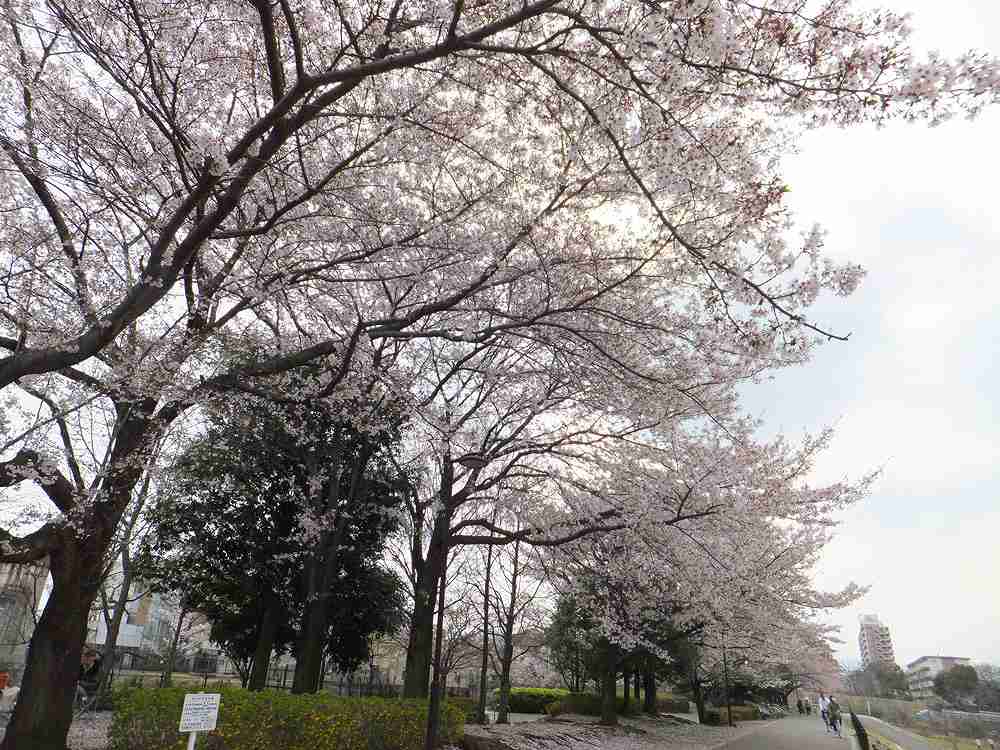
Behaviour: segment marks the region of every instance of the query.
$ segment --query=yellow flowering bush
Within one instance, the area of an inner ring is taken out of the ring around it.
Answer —
[[[216,730],[199,736],[198,750],[258,750],[262,748],[281,748],[285,750],[422,750],[427,716],[427,700],[340,697],[327,694],[294,695],[278,691],[251,692],[236,688],[221,689],[221,706]],[[186,688],[135,688],[121,689],[116,695],[109,750],[184,750],[188,736],[177,731]],[[442,707],[441,743],[455,743],[462,736],[465,713],[462,706],[447,702]]]

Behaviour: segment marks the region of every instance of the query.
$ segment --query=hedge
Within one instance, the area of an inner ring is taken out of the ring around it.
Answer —
[[[446,702],[462,714],[464,723],[475,723],[478,717],[478,701],[470,697],[458,696],[451,696],[446,699]]]
[[[221,706],[216,730],[199,736],[198,750],[258,750],[262,748],[280,748],[284,750],[422,750],[428,703],[418,700],[338,697],[323,693],[298,695],[277,691],[250,692],[237,688],[220,689]],[[180,735],[177,730],[185,694],[191,690],[179,688],[125,688],[115,692],[115,710],[109,735],[109,750],[184,750],[188,735]],[[442,711],[441,744],[457,743],[463,732],[464,707],[445,702]]]
[[[600,695],[589,693],[568,693],[557,701],[546,706],[546,713],[553,716],[561,714],[577,714],[595,716],[600,716],[603,699]],[[629,713],[641,713],[642,707],[642,701],[633,698],[629,702]],[[624,696],[616,696],[616,709],[619,714],[624,714]]]
[[[732,717],[734,722],[760,719],[760,710],[755,706],[732,706]],[[728,716],[726,707],[719,708],[707,708],[705,714],[705,724],[714,725],[728,724]]]
[[[689,701],[685,699],[669,698],[657,698],[657,710],[661,713],[689,713],[692,709]]]
[[[563,690],[564,694],[559,700],[547,705],[545,709],[547,714],[554,715],[568,713],[597,716],[601,715],[602,697],[592,693],[569,693]],[[661,713],[688,713],[690,709],[690,702],[684,699],[664,698],[657,698],[657,711]],[[642,713],[644,703],[641,697],[634,696],[630,697],[628,714],[635,714]],[[617,696],[617,710],[620,715],[625,713],[623,696]]]
[[[513,713],[544,714],[547,705],[557,701],[570,694],[569,690],[556,688],[540,688],[518,687],[510,689],[510,693],[508,710]]]

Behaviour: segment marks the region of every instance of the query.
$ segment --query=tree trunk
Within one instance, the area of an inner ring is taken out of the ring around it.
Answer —
[[[600,723],[604,725],[613,726],[618,724],[616,700],[617,660],[614,646],[605,640],[605,660],[602,678],[602,699]]]
[[[623,668],[623,714],[628,715],[630,707],[630,682],[631,674],[628,668]]]
[[[574,683],[573,692],[579,693],[582,692],[583,682],[583,668],[581,659],[579,645],[577,645],[575,649],[575,656]]]
[[[433,664],[433,681],[431,685],[428,712],[428,719],[424,746],[426,750],[432,750],[437,746],[440,724],[440,712],[443,695],[443,683],[444,675],[442,665],[442,657],[444,628],[443,624],[444,618],[446,579],[446,570],[442,570],[438,586],[437,620]],[[447,536],[442,546],[443,560],[447,561]],[[444,518],[448,516],[447,512],[443,511],[438,515]],[[447,469],[451,464],[446,464]]]
[[[29,645],[19,698],[7,728],[0,750],[64,750],[71,720],[90,610],[104,577],[104,561],[113,533],[130,501],[132,493],[144,470],[144,451],[158,439],[175,415],[161,415],[155,424],[150,420],[156,401],[147,400],[116,401],[117,435],[108,465],[110,469],[96,501],[86,509],[80,508],[74,527],[64,526],[49,557],[53,588]]]
[[[122,569],[122,578],[119,592],[108,627],[97,680],[98,692],[103,691],[105,684],[115,665],[115,655],[120,628],[125,615],[131,587],[134,577],[130,544],[134,541],[133,534],[148,497],[151,477],[147,471],[122,534],[119,552]],[[102,603],[105,603],[104,613],[106,614],[106,604],[102,595]]]
[[[500,697],[497,720],[498,724],[509,724],[509,701],[511,686],[511,668],[513,659],[515,614],[517,604],[518,584],[519,551],[520,541],[514,543],[509,605],[506,609],[503,626],[503,648],[501,659]]]
[[[323,553],[314,557],[307,569],[306,602],[297,641],[295,673],[293,679],[292,693],[316,693],[320,687],[320,678],[329,620],[329,592],[333,582],[339,556],[339,550],[348,517],[342,512],[338,517],[334,529],[327,534],[322,547]]]
[[[306,606],[300,629],[296,654],[296,662],[291,693],[295,694],[318,692],[325,636],[329,620],[326,596],[311,597]]]
[[[161,686],[170,688],[172,680],[172,676],[178,643],[183,624],[184,619],[188,612],[186,608],[182,606],[179,613],[174,635],[167,655],[165,669],[161,679]]]
[[[259,691],[265,689],[273,645],[279,622],[279,609],[273,595],[268,593],[260,629],[253,659],[253,663],[248,683],[248,689],[252,691]]]
[[[490,586],[493,550],[492,543],[488,548],[484,587],[482,654],[480,677],[480,690],[477,713],[477,722],[483,725],[487,724],[486,710],[487,702],[487,687],[489,651],[489,618]],[[496,513],[494,509],[493,523],[496,524]]]
[[[644,698],[643,711],[648,714],[654,715],[658,713],[656,694],[657,689],[655,676],[650,669],[643,674],[643,686]]]
[[[126,555],[123,554],[123,568],[126,568],[123,574],[121,588],[114,605],[113,613],[107,628],[105,643],[102,649],[101,663],[97,678],[98,691],[102,691],[108,676],[114,668],[114,664],[117,641],[120,631],[121,624],[124,618],[132,577],[125,562]]]
[[[352,510],[356,505],[356,501],[362,497],[366,483],[364,474],[372,452],[367,441],[350,465],[350,480],[346,495],[341,494],[342,475],[339,470],[330,470],[325,480],[323,507],[326,511],[338,509],[334,528],[324,534],[316,554],[307,569],[306,601],[296,649],[296,664],[292,693],[311,693],[319,691],[323,657],[329,621],[330,593],[339,560],[339,552],[349,515],[340,505],[346,501]],[[342,468],[339,448],[328,463],[328,467]]]
[[[704,693],[700,681],[696,679],[697,680],[692,681],[692,695],[694,699],[698,716],[699,723],[705,723],[706,718],[705,701]]]
[[[19,697],[1,746],[2,750],[66,750],[66,738],[73,715],[73,707],[90,607],[96,596],[102,568],[100,556],[87,555],[90,563],[81,560],[79,546],[72,540],[64,539],[57,552],[52,553],[50,566],[54,585],[29,645]],[[81,585],[81,581],[94,581],[94,585]]]
[[[413,609],[411,615],[403,690],[403,698],[427,698],[431,673],[435,602],[446,561],[444,551],[450,526],[450,513],[439,513],[436,518],[430,544],[426,558],[418,561],[419,568],[416,572],[417,578]]]
[[[501,661],[500,692],[497,719],[498,724],[509,724],[509,703],[511,687],[511,666],[513,655],[513,634],[510,627],[505,627],[503,651]]]

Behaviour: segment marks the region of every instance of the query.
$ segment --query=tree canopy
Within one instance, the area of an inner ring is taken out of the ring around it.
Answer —
[[[3,743],[63,749],[88,611],[100,588],[106,555],[139,481],[176,457],[215,398],[232,394],[300,407],[297,432],[324,410],[343,428],[312,432],[289,475],[316,543],[311,556],[295,690],[314,686],[331,572],[337,566],[347,504],[376,454],[370,439],[421,413],[427,435],[406,447],[416,474],[446,478],[419,501],[459,543],[516,537],[480,517],[437,512],[444,505],[465,506],[512,465],[537,480],[516,536],[550,545],[612,525],[621,542],[666,567],[687,612],[749,639],[771,606],[789,623],[804,610],[844,605],[857,590],[822,594],[807,586],[805,571],[827,538],[832,512],[862,496],[866,481],[809,489],[807,468],[826,437],[760,445],[740,412],[737,388],[775,368],[806,362],[817,345],[848,334],[827,329],[809,312],[820,294],[849,295],[865,274],[857,264],[835,262],[824,252],[821,228],[794,231],[780,161],[807,128],[974,114],[999,98],[1000,64],[973,51],[953,61],[912,52],[906,16],[857,9],[848,1],[648,0],[451,3],[288,0],[282,3],[55,0],[8,4],[0,34],[0,286],[1,488],[31,482],[48,503],[28,534],[7,526],[0,532],[0,562],[50,560],[54,586],[34,638],[19,702]],[[626,617],[601,620],[609,637],[629,639]],[[462,404],[476,392],[488,418],[471,418]],[[454,470],[473,448],[484,460],[479,469]],[[745,522],[755,530],[745,547],[734,531]],[[717,596],[697,588],[706,579],[720,582]],[[339,456],[323,477],[317,457]],[[786,524],[768,531],[762,517]]]

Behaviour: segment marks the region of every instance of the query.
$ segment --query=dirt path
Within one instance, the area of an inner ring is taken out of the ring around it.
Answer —
[[[665,717],[624,718],[618,727],[602,727],[593,717],[561,716],[557,719],[505,726],[499,725],[486,726],[466,725],[465,750],[709,750],[762,728],[763,722],[747,722],[736,728],[706,726]]]

